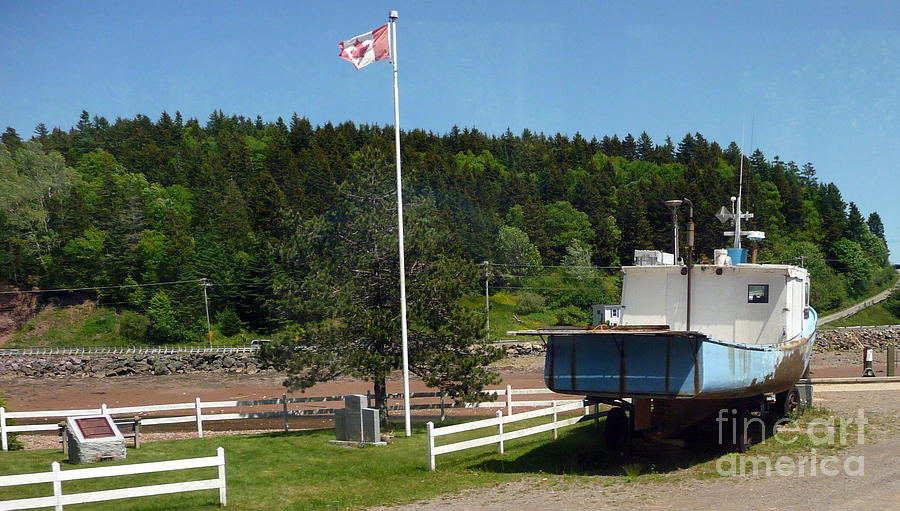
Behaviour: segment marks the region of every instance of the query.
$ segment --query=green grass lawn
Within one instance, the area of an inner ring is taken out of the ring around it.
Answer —
[[[514,338],[506,333],[511,331],[532,329],[554,324],[555,319],[553,313],[545,311],[528,314],[519,314],[515,312],[518,298],[515,294],[505,291],[500,291],[491,295],[490,306],[490,339],[494,340]],[[485,302],[484,295],[474,295],[464,299],[464,304],[475,309],[484,310]]]
[[[326,430],[146,443],[140,450],[128,449],[128,463],[211,456],[218,445],[225,448],[229,510],[303,510],[362,509],[370,506],[406,503],[464,489],[493,485],[535,474],[561,485],[632,483],[718,477],[714,463],[724,452],[709,444],[682,449],[654,447],[640,453],[636,461],[629,462],[627,475],[624,461],[603,452],[601,427],[588,423],[561,429],[559,440],[553,441],[549,432],[506,442],[506,453],[499,456],[494,445],[438,456],[436,472],[427,471],[426,441],[421,424],[416,426],[412,438],[399,437],[386,447],[347,448],[329,444],[334,432]],[[66,509],[144,511],[177,509],[186,511],[216,508],[216,490],[71,506]],[[64,484],[64,491],[72,493],[215,477],[215,467],[185,471],[68,482]],[[0,452],[0,475],[48,471],[51,462],[64,459],[58,450]],[[0,488],[0,500],[48,495],[51,491],[49,484]],[[770,442],[753,446],[751,454],[768,455],[810,450],[805,441],[787,445]],[[439,438],[438,445],[493,433],[493,427]],[[547,421],[547,417],[510,425],[518,429]],[[812,419],[829,415],[827,410],[811,413]],[[62,462],[63,471],[76,467]]]
[[[70,347],[127,346],[156,343],[139,342],[124,338],[119,333],[119,317],[114,309],[87,302],[81,305],[65,307],[47,307],[26,323],[4,346],[11,348],[40,347]],[[214,345],[237,346],[248,346],[251,339],[271,337],[267,335],[258,335],[251,333],[242,333],[230,338],[224,337],[216,331]],[[177,344],[181,346],[196,345],[207,346],[208,342],[204,339],[199,339],[195,342]]]

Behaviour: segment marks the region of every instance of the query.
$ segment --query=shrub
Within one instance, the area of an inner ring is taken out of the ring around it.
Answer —
[[[518,295],[517,301],[515,307],[515,312],[519,314],[529,314],[542,311],[545,307],[546,299],[541,295],[531,292],[526,291]]]
[[[239,334],[244,326],[244,325],[234,310],[230,308],[226,308],[216,314],[216,323],[222,335],[226,337],[230,337]]]
[[[589,313],[586,311],[578,307],[570,305],[553,311],[553,313],[556,325],[567,325],[571,326],[586,325],[590,322]]]
[[[118,332],[121,337],[130,340],[140,342],[145,341],[147,337],[147,333],[150,326],[150,319],[143,315],[132,311],[124,311],[119,315],[118,328]]]
[[[896,317],[900,319],[900,289],[899,289],[892,292],[888,299],[884,303],[884,307],[892,314]]]

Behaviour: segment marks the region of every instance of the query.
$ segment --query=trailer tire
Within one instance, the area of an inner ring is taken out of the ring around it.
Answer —
[[[792,418],[801,404],[801,398],[799,390],[795,385],[792,388],[777,395],[776,398],[776,407],[775,411],[779,419],[785,417]]]
[[[608,450],[615,453],[625,453],[630,450],[632,433],[631,427],[631,423],[624,408],[620,407],[615,407],[610,409],[606,418],[604,436],[606,444]]]

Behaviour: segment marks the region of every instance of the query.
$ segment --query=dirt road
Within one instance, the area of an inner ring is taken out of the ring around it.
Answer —
[[[701,479],[685,474],[690,468],[666,474],[658,481],[626,483],[610,482],[609,477],[573,476],[562,480],[552,477],[529,477],[520,481],[396,507],[375,508],[370,511],[466,511],[476,509],[487,511],[515,511],[641,510],[761,511],[773,510],[883,511],[900,509],[900,390],[858,393],[819,391],[819,404],[849,416],[855,415],[857,407],[865,408],[867,416],[878,421],[882,425],[866,435],[866,443],[838,452],[838,467],[849,458],[862,457],[864,470],[859,476],[855,470],[839,470],[837,475],[801,475],[796,471],[787,475],[731,476]]]

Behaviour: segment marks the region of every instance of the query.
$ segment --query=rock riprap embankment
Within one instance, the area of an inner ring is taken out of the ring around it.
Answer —
[[[818,352],[859,350],[863,347],[870,347],[879,352],[885,350],[889,345],[900,346],[900,328],[843,328],[831,330],[821,330],[817,332],[817,337],[814,351]]]
[[[0,356],[0,377],[107,377],[141,375],[163,375],[198,372],[221,372],[254,374],[263,371],[253,353],[177,353],[173,354],[112,354],[73,356],[67,355],[56,355]],[[877,329],[843,329],[818,331],[815,352],[855,351],[864,346],[873,348],[879,353],[885,350],[887,346],[900,344],[900,328],[881,328]],[[504,343],[503,348],[508,357],[538,356],[546,353],[546,346],[541,342]]]
[[[206,354],[188,353],[175,354],[123,354],[72,356],[68,355],[54,355],[6,356],[0,357],[0,376],[39,377],[107,377],[137,375],[163,375],[196,372],[224,372],[253,374],[262,371],[253,353],[210,353]]]

